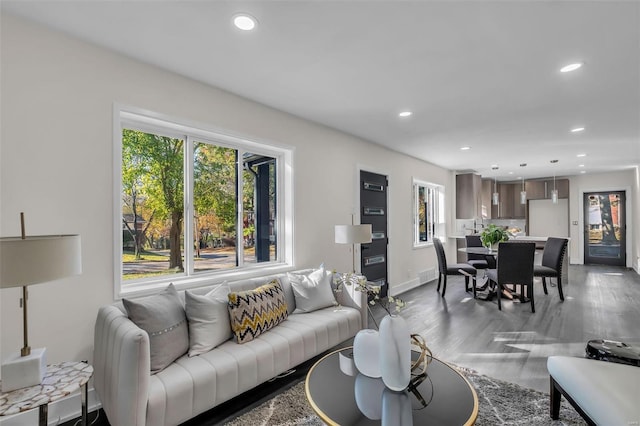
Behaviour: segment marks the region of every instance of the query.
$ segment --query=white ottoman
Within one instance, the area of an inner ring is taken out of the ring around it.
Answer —
[[[552,419],[558,419],[562,394],[590,425],[615,426],[621,426],[640,425],[640,368],[632,366],[577,357],[557,356],[550,356],[547,362],[547,368],[550,375],[550,414]]]

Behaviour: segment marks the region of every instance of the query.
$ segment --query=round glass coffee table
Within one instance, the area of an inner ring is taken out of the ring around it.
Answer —
[[[328,425],[418,425],[431,424],[444,426],[474,425],[478,412],[478,399],[475,391],[467,379],[446,363],[434,358],[427,368],[426,376],[416,378],[413,385],[403,392],[394,392],[384,386],[381,379],[372,379],[357,372],[351,358],[352,348],[348,347],[333,352],[320,359],[308,372],[305,385],[306,396],[315,413]]]

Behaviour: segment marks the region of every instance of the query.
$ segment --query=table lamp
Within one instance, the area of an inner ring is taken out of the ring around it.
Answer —
[[[370,243],[372,240],[372,229],[371,224],[365,224],[357,225],[351,224],[353,225],[335,225],[335,243],[342,244],[353,244],[352,259],[353,273],[355,273],[355,244]]]
[[[22,287],[23,330],[24,346],[20,352],[12,353],[1,365],[1,378],[2,392],[40,384],[46,370],[46,348],[37,348],[31,349],[28,343],[28,327],[27,316],[28,286],[52,281],[81,273],[81,244],[79,235],[25,236],[24,216],[21,212],[21,221],[22,237],[0,237],[0,288]]]

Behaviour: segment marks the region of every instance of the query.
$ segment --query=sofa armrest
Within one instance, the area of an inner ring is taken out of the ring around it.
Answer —
[[[364,292],[358,291],[356,285],[342,285],[340,290],[334,292],[337,301],[340,305],[354,308],[360,311],[361,317],[361,328],[366,329],[368,326],[368,305],[367,296]],[[332,279],[332,285],[335,291],[336,283]]]
[[[145,425],[150,375],[150,349],[148,333],[136,326],[117,306],[110,305],[99,308],[95,326],[94,343],[94,385],[108,419],[112,426],[140,426]]]

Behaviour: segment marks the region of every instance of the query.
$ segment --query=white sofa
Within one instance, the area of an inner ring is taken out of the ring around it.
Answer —
[[[550,417],[555,420],[558,420],[561,398],[562,394],[590,425],[617,426],[640,425],[640,367],[584,358],[563,356],[550,356],[547,362],[547,368],[550,375]]]
[[[241,344],[228,340],[206,353],[191,357],[185,354],[157,374],[150,374],[150,352],[149,335],[129,319],[121,301],[99,309],[95,329],[94,356],[94,386],[111,426],[177,425],[226,401],[302,363],[355,336],[358,331],[366,326],[367,316],[366,296],[349,287],[335,294],[338,305],[307,313],[294,313],[295,299],[287,274],[264,277],[228,283],[232,292],[253,289],[275,278],[279,279],[285,294],[289,315],[286,320],[251,341]],[[192,290],[204,295],[215,286]],[[180,294],[184,301],[184,290]]]

